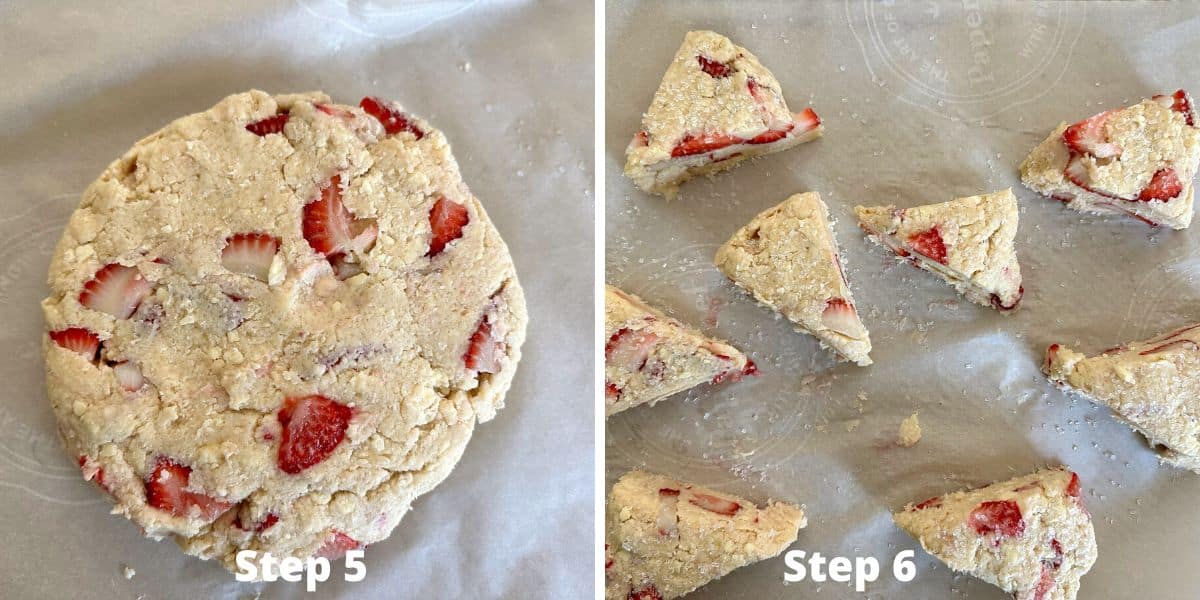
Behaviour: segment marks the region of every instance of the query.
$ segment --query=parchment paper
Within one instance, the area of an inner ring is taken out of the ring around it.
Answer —
[[[0,112],[0,329],[5,357],[0,363],[0,523],[5,549],[0,569],[0,597],[16,599],[229,598],[290,598],[507,598],[590,597],[593,587],[593,524],[592,298],[593,9],[576,2],[347,2],[316,0],[249,2],[0,3],[0,56],[4,84]],[[529,303],[530,325],[522,363],[505,408],[495,420],[479,427],[459,466],[441,486],[418,501],[390,539],[366,549],[367,579],[361,583],[329,582],[307,595],[300,584],[239,584],[221,566],[183,555],[171,541],[146,541],[129,521],[108,514],[108,503],[61,449],[43,387],[41,301],[50,254],[84,187],[134,142],[179,116],[206,109],[222,97],[254,87],[274,92],[321,89],[351,105],[368,93],[396,99],[446,132],[469,185],[481,199],[514,256]],[[125,564],[137,571],[131,581],[122,576]]]
[[[1182,87],[1200,91],[1200,7],[1196,4],[918,2],[609,2],[607,13],[606,279],[749,351],[763,375],[627,412],[607,421],[607,484],[633,466],[663,472],[762,501],[771,497],[808,505],[810,522],[793,548],[826,555],[875,556],[885,574],[862,595],[839,583],[783,583],[785,564],[778,558],[736,572],[690,598],[1006,598],[1002,591],[969,577],[956,577],[892,524],[889,511],[936,494],[1065,463],[1079,472],[1096,530],[1101,558],[1083,580],[1080,598],[1196,598],[1200,476],[1158,465],[1143,439],[1099,407],[1067,396],[1048,385],[1038,368],[1046,345],[1059,341],[1091,353],[1200,320],[1200,231],[1153,230],[1132,219],[1084,216],[1020,187],[1016,168],[1027,153],[1057,125]],[[721,32],[752,51],[775,73],[794,112],[811,105],[826,123],[824,138],[685,186],[673,203],[639,192],[621,174],[623,152],[686,30],[706,28]],[[818,190],[830,208],[854,295],[874,344],[871,368],[842,364],[728,283],[711,263],[717,246],[758,213],[797,191]],[[1011,187],[1022,205],[1017,243],[1026,292],[1022,308],[1010,317],[966,302],[937,277],[891,259],[859,233],[852,209],[855,204],[912,206]],[[890,575],[890,562],[899,550],[917,548],[917,580],[901,585]],[[900,420],[918,411],[925,438],[910,450],[894,445]]]

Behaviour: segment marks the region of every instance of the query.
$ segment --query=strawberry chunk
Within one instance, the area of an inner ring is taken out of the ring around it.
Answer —
[[[1074,124],[1065,129],[1062,135],[1064,142],[1074,153],[1089,154],[1097,158],[1112,158],[1121,156],[1122,149],[1119,145],[1108,142],[1104,130],[1105,123],[1117,110],[1109,110],[1093,116],[1083,121]]]
[[[740,138],[727,134],[719,133],[706,133],[699,135],[688,134],[672,149],[671,156],[675,158],[707,153],[735,144],[742,142]]]
[[[48,333],[50,338],[60,347],[83,354],[89,360],[95,360],[101,343],[97,335],[84,328],[74,327]]]
[[[1056,539],[1051,539],[1051,548],[1054,554],[1052,558],[1047,561],[1043,563],[1055,570],[1060,568],[1063,561],[1064,553],[1060,542]]]
[[[1031,600],[1045,600],[1055,587],[1056,583],[1052,570],[1044,565],[1043,565],[1038,583],[1027,597]],[[1021,597],[1019,593],[1016,597]]]
[[[135,392],[139,390],[145,385],[145,381],[138,365],[130,361],[125,361],[112,365],[114,376],[119,385],[124,391]]]
[[[654,333],[642,330],[637,331],[627,328],[623,328],[611,336],[605,346],[605,356],[606,364],[611,364],[633,371],[639,371],[645,366],[647,359],[653,350],[658,336]]]
[[[713,60],[708,58],[703,55],[698,55],[697,58],[701,69],[710,76],[714,78],[722,78],[727,77],[732,74],[733,70],[730,65]]]
[[[347,121],[354,119],[356,115],[352,111],[336,106],[329,105],[321,103],[314,103],[313,106],[322,113]]]
[[[982,503],[971,512],[968,518],[968,522],[979,535],[995,535],[998,541],[1003,538],[1020,536],[1024,534],[1025,526],[1019,505],[1015,501],[1009,500],[1002,501],[987,501]]]
[[[463,205],[448,199],[440,195],[430,211],[429,218],[432,236],[426,257],[432,257],[442,253],[449,243],[462,237],[464,228],[470,221],[468,209]]]
[[[335,560],[344,556],[347,551],[362,548],[362,544],[348,535],[338,530],[331,530],[330,534],[320,548],[315,552],[314,557],[325,558],[329,560]]]
[[[188,491],[187,488],[192,468],[182,465],[167,457],[158,457],[150,476],[145,483],[147,504],[152,507],[166,512],[177,517],[186,517],[197,514],[206,521],[211,521],[231,507],[232,503],[198,492]]]
[[[1167,201],[1179,195],[1184,189],[1173,168],[1166,168],[1157,171],[1148,184],[1140,193],[1138,199],[1147,202],[1155,200]]]
[[[78,457],[78,463],[82,471],[85,481],[93,481],[106,491],[111,492],[108,484],[105,479],[105,472],[103,467],[95,466],[92,460],[84,454]]]
[[[913,235],[908,238],[908,245],[915,251],[922,255],[939,263],[943,264],[947,264],[947,250],[942,237],[936,226],[928,230]]]
[[[150,292],[152,286],[135,267],[113,263],[105,266],[96,272],[93,278],[85,284],[79,296],[79,302],[86,307],[109,314],[119,319],[127,319]]]
[[[340,175],[335,175],[321,191],[317,199],[305,205],[303,211],[302,234],[314,250],[326,256],[353,251],[364,252],[370,249],[374,243],[378,234],[378,227],[374,219],[356,218],[343,206]]]
[[[1181,113],[1184,117],[1186,123],[1190,126],[1196,126],[1197,121],[1193,103],[1188,93],[1184,89],[1179,89],[1172,96],[1160,95],[1156,95],[1152,99],[1176,112]]]
[[[854,306],[844,298],[835,297],[827,300],[826,305],[822,313],[822,324],[829,329],[852,338],[861,333],[862,326]]]
[[[676,497],[680,494],[680,490],[672,488],[660,488],[658,492],[660,496]]]
[[[741,508],[739,503],[734,501],[706,494],[695,493],[689,499],[690,503],[703,509],[708,511],[726,516],[732,516]]]
[[[923,510],[927,508],[931,508],[941,506],[942,502],[940,496],[936,496],[927,499],[917,504],[913,508],[913,510]]]
[[[259,136],[265,136],[271,134],[282,133],[286,124],[290,117],[289,113],[285,112],[245,125],[246,130]]]
[[[605,381],[605,400],[607,404],[611,405],[616,403],[620,399],[621,389],[616,384]]]
[[[480,322],[476,330],[470,337],[467,350],[464,354],[463,359],[465,367],[469,370],[486,373],[497,373],[500,368],[500,360],[505,354],[505,346],[503,342],[493,338],[491,327],[486,316]]]
[[[627,600],[662,600],[662,596],[655,586],[651,583],[646,583],[639,589],[631,591],[627,597]]]
[[[812,108],[805,108],[804,110],[794,115],[793,118],[794,123],[799,127],[798,136],[818,128],[821,124],[821,119]]]
[[[769,130],[746,141],[747,144],[763,144],[772,143],[784,138],[795,128],[795,123],[789,123],[783,129]]]
[[[251,529],[246,527],[242,522],[240,513],[235,519],[233,525],[239,529],[245,531],[251,531],[255,533],[260,533],[268,529],[277,523],[280,518],[274,513],[268,513],[263,520]]]
[[[353,412],[351,408],[320,395],[286,398],[277,416],[282,428],[282,436],[277,457],[278,468],[288,474],[297,474],[327,459],[344,439]]]
[[[226,244],[222,251],[221,258],[222,265],[230,271],[251,276],[263,281],[267,280],[270,267],[279,246],[279,238],[263,233],[239,233],[226,238]]]
[[[1078,477],[1077,473],[1073,472],[1071,474],[1071,478],[1065,490],[1066,494],[1077,499],[1082,500],[1082,494],[1080,478]],[[1059,344],[1053,344],[1050,349],[1057,350]]]
[[[406,114],[394,108],[387,102],[376,97],[363,97],[359,106],[368,114],[380,121],[388,135],[392,135],[403,132],[412,133],[418,141],[424,137],[425,132],[412,122]]]

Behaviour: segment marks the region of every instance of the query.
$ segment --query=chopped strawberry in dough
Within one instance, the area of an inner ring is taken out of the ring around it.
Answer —
[[[464,227],[469,223],[470,217],[467,208],[461,204],[450,200],[440,195],[429,212],[429,219],[432,235],[429,248],[426,256],[431,257],[441,254],[449,243],[462,237]]]
[[[233,272],[251,276],[266,282],[271,265],[279,246],[279,238],[263,233],[239,233],[226,238],[226,244],[221,253],[221,264],[227,269]]]
[[[141,302],[151,292],[151,285],[141,274],[137,268],[114,263],[105,266],[96,272],[93,278],[85,284],[79,296],[79,302],[85,307],[109,314],[119,319],[126,319],[133,313]]]
[[[321,395],[312,395],[303,397],[286,399],[277,415],[282,428],[282,435],[277,458],[278,467],[287,474],[297,474],[327,459],[344,439],[353,413],[353,409]]]
[[[188,490],[191,468],[166,457],[158,457],[155,463],[153,470],[145,483],[147,504],[152,507],[166,512],[176,517],[187,517],[198,513],[205,521],[211,521],[231,507],[232,503],[198,492]]]
[[[50,338],[60,347],[83,354],[89,360],[94,360],[101,344],[99,337],[85,328],[74,327],[48,333]]]

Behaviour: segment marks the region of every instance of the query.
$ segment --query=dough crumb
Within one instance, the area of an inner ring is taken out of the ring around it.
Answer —
[[[913,414],[903,420],[899,427],[897,442],[898,445],[906,448],[914,446],[920,441],[922,433],[918,418],[918,414],[914,412]]]
[[[127,565],[122,565],[122,572],[125,579],[130,580],[136,575],[136,571],[131,567]]]

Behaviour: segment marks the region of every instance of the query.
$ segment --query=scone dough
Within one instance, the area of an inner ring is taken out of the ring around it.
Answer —
[[[1095,402],[1109,407],[1123,420],[1147,438],[1163,462],[1200,473],[1200,352],[1200,324],[1194,324],[1148,340],[1110,349],[1097,356],[1090,357],[1059,344],[1049,346],[1043,368],[1051,381],[1066,389],[1075,391]]]
[[[1200,164],[1200,131],[1190,96],[1183,89],[1170,96],[1160,95],[1126,108],[1107,111],[1073,125],[1062,123],[1020,165],[1021,180],[1029,188],[1079,211],[1101,214],[1121,214],[1134,217],[1153,225],[1163,225],[1176,229],[1188,228],[1193,215],[1193,179]]]
[[[736,380],[756,372],[756,366],[739,350],[722,341],[706,336],[647,304],[641,298],[606,284],[605,303],[605,417],[642,404],[652,404],[663,398],[706,382],[718,383],[728,379]]]
[[[1022,279],[1014,244],[1019,215],[1017,202],[1010,188],[992,193],[961,198],[942,203],[899,209],[893,206],[855,207],[860,224],[871,240],[892,250],[899,257],[908,259],[915,265],[940,276],[973,302],[994,307],[1004,312],[1016,309],[1023,295]]]
[[[869,334],[858,314],[842,267],[837,244],[830,225],[827,208],[817,192],[795,194],[780,204],[761,213],[734,234],[716,253],[715,262],[718,269],[737,285],[752,294],[756,300],[791,320],[800,330],[816,336],[822,344],[835,350],[840,357],[862,366],[871,364]]]
[[[605,581],[605,600],[668,600],[688,594],[699,587],[740,567],[778,555],[795,541],[799,530],[808,523],[801,507],[773,501],[763,509],[744,499],[654,474],[634,471],[623,476],[613,487],[607,504]]]
[[[416,498],[441,482],[459,459],[476,423],[490,420],[501,406],[516,368],[526,327],[526,305],[507,249],[479,202],[465,186],[443,133],[395,106],[369,97],[360,107],[334,105],[323,92],[275,96],[255,90],[226,98],[206,112],[183,117],[140,141],[87,188],[53,255],[43,307],[49,334],[44,344],[48,393],[66,447],[88,477],[110,493],[115,509],[156,538],[170,534],[186,552],[234,568],[234,554],[243,548],[285,556],[329,556],[385,539]]]
[[[747,159],[784,150],[819,137],[822,131],[820,118],[810,107],[792,115],[784,99],[780,84],[753,54],[713,31],[693,31],[688,33],[663,78],[650,106],[643,117],[641,130],[634,135],[626,150],[625,174],[642,190],[670,198],[676,194],[679,184],[698,175],[711,175],[731,168]]]
[[[920,542],[924,549],[956,571],[964,572],[999,587],[1019,600],[1073,600],[1077,596],[1081,577],[1089,571],[1098,555],[1092,521],[1083,503],[1080,482],[1076,474],[1063,468],[1052,468],[972,490],[960,491],[908,505],[893,517],[897,524]]]

